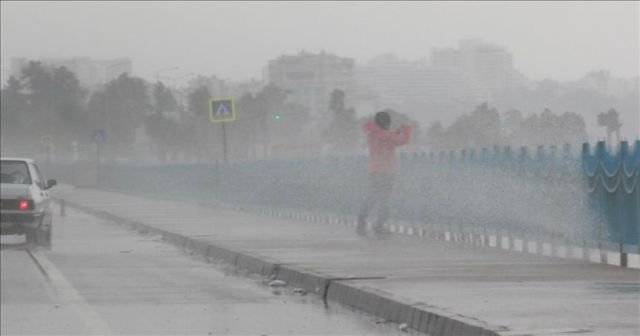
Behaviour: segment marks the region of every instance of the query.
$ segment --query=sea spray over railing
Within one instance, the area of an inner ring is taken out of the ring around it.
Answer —
[[[554,146],[547,150],[540,146],[533,155],[526,147],[516,152],[509,147],[488,149],[444,152],[434,156],[402,157],[396,206],[398,216],[415,213],[410,220],[443,226],[451,226],[460,229],[487,230],[493,232],[516,233],[521,237],[533,238],[543,236],[563,240],[583,239],[588,235],[587,206],[585,194],[580,182],[579,161],[567,145],[560,154]],[[409,199],[420,200],[407,208],[403,203]]]
[[[403,154],[399,156],[392,210],[392,218],[441,229],[495,232],[530,239],[540,238],[579,244],[592,241],[619,242],[622,236],[626,244],[638,244],[638,190],[640,146],[637,140],[633,151],[624,142],[620,147],[623,154],[607,155],[604,145],[599,144],[595,155],[584,149],[581,156],[567,144],[560,150],[554,147],[536,149],[500,147],[433,153]],[[207,202],[211,200],[242,205],[341,214],[355,216],[367,190],[367,159],[363,156],[349,157],[331,157],[295,160],[269,160],[238,162],[227,164],[133,165],[101,164],[98,184],[103,187]],[[60,178],[69,171],[69,166],[50,165],[49,175]],[[613,164],[615,158],[620,158],[625,164]]]

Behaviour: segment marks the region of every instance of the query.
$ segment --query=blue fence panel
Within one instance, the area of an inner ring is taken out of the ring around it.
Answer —
[[[598,142],[593,153],[588,143],[583,145],[583,153],[584,177],[587,185],[594,218],[598,225],[604,226],[598,233],[603,236],[603,240],[628,244],[638,245],[640,240],[640,140],[636,140],[633,150],[630,150],[628,142],[621,142],[617,153],[610,153],[604,142]]]
[[[393,218],[446,229],[479,230],[516,234],[524,238],[542,237],[577,242],[594,239],[638,245],[640,218],[640,141],[636,141],[633,150],[623,141],[617,153],[610,153],[601,141],[593,154],[588,144],[583,144],[582,155],[577,155],[570,146],[529,149],[525,148],[497,147],[433,153],[399,154],[392,211]],[[218,164],[129,165],[121,164],[102,164],[98,184],[103,187],[204,201],[212,200],[254,206],[336,213],[355,216],[367,192],[367,158],[363,156],[290,160],[269,160],[237,162],[226,165]],[[71,164],[47,165],[47,175],[71,182]]]

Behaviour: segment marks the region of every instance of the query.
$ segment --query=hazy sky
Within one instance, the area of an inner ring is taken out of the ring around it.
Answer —
[[[532,79],[552,78],[562,80],[574,80],[593,69],[609,69],[615,76],[628,77],[639,75],[640,7],[638,2],[391,2],[108,2],[15,2],[2,0],[1,5],[1,48],[3,79],[10,65],[10,57],[26,57],[30,58],[80,56],[104,59],[127,56],[133,59],[134,74],[151,79],[158,69],[176,66],[180,68],[165,75],[177,77],[194,72],[237,80],[261,77],[262,68],[268,61],[282,54],[294,54],[303,49],[312,52],[327,51],[341,56],[354,57],[360,64],[381,53],[393,52],[402,58],[413,59],[428,56],[432,47],[455,47],[460,38],[478,38],[508,47],[513,54],[516,67]]]

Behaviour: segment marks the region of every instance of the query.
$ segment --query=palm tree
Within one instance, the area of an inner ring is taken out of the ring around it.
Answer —
[[[616,132],[617,143],[620,141],[620,129],[622,125],[619,121],[619,114],[615,109],[611,108],[606,113],[602,113],[598,114],[598,125],[606,128],[607,136],[607,142],[611,144],[611,134]]]

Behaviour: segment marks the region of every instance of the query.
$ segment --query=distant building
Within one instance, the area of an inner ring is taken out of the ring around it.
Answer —
[[[378,109],[399,104],[411,102],[415,103],[456,100],[471,98],[479,101],[485,99],[487,95],[472,78],[456,67],[442,66],[436,67],[429,65],[425,60],[415,61],[403,61],[392,55],[383,55],[375,58],[366,65],[357,67],[356,72],[358,87],[358,99],[369,101],[376,96],[374,109]]]
[[[73,58],[52,58],[35,60],[23,58],[13,58],[11,62],[11,75],[19,79],[23,68],[31,61],[37,61],[49,66],[61,67],[65,67],[76,75],[81,85],[88,88],[91,88],[108,82],[124,73],[132,74],[132,61],[128,58],[121,58],[109,60],[94,60],[87,57],[77,57]]]
[[[262,90],[265,86],[264,81],[252,79],[248,81],[237,82],[231,83],[231,90],[232,96],[236,97],[237,99],[241,98],[245,94],[249,93],[256,94]]]
[[[345,58],[325,53],[313,54],[302,51],[297,55],[283,55],[276,59],[269,61],[266,71],[267,83],[275,85],[290,92],[289,98],[291,102],[297,103],[308,107],[314,117],[327,116],[330,93],[335,89],[345,91],[347,100],[347,106],[351,106],[351,102],[355,93],[355,61],[351,58]]]
[[[255,94],[261,91],[265,86],[264,82],[258,80],[252,79],[248,81],[237,82],[233,82],[226,79],[221,79],[214,75],[206,77],[204,76],[199,76],[194,78],[187,83],[187,88],[192,90],[202,86],[206,87],[211,95],[214,97],[233,97],[236,99],[240,99],[244,94],[248,93]]]
[[[474,82],[480,90],[490,95],[496,92],[507,89],[521,88],[527,85],[527,78],[514,68],[512,55],[506,48],[474,39],[459,40],[458,49],[432,49],[431,56],[431,64],[433,68],[440,69],[450,69],[461,72],[465,77]]]
[[[588,73],[580,79],[576,81],[567,83],[570,88],[577,89],[582,89],[593,90],[604,95],[616,97],[620,98],[629,95],[633,95],[638,96],[639,77],[626,79],[613,76],[610,71],[604,70],[599,71],[592,71]]]
[[[462,113],[466,113],[482,102],[491,102],[495,96],[505,90],[521,88],[529,85],[527,79],[514,68],[511,53],[505,48],[477,40],[461,40],[456,48],[432,49],[429,59],[410,61],[402,60],[392,54],[380,55],[364,65],[356,66],[357,98],[356,104],[361,115],[368,115],[377,110],[388,107],[395,108],[410,114],[426,125],[437,115],[439,121],[449,122]]]

